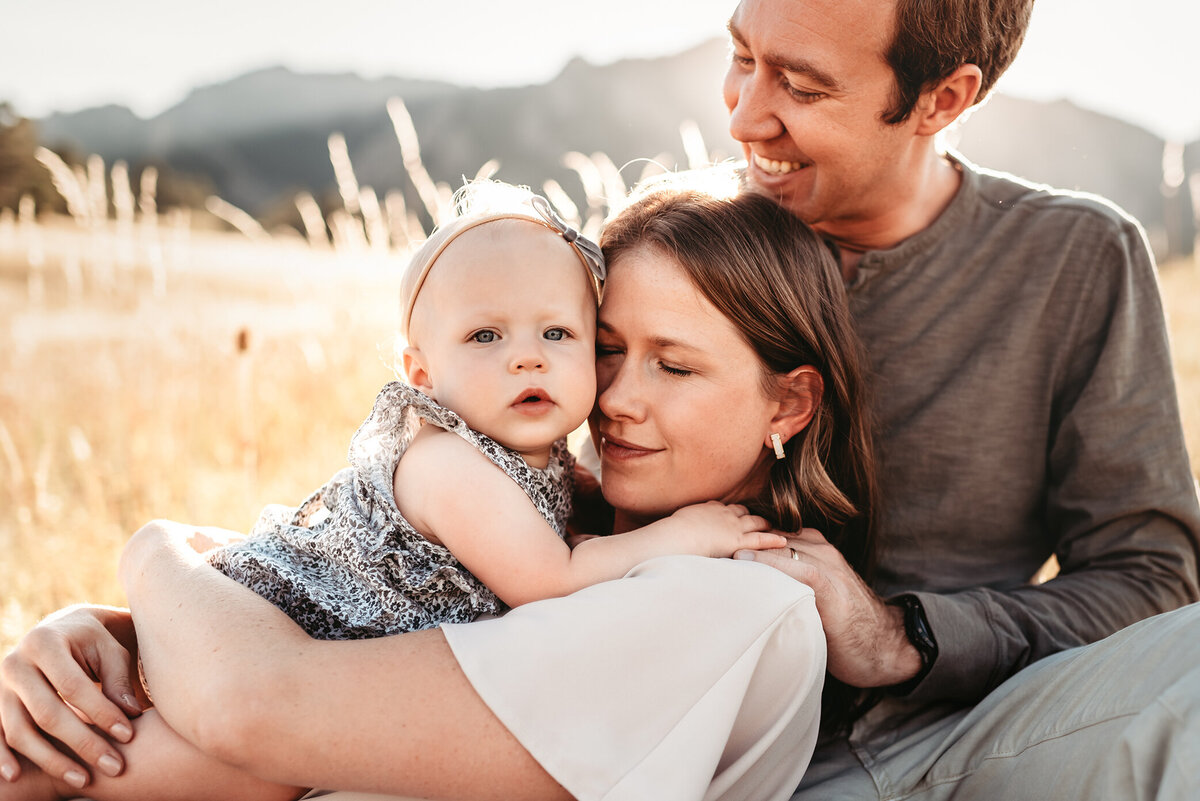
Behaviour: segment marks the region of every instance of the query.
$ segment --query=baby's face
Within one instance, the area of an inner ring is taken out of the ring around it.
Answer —
[[[592,407],[596,390],[594,361],[596,302],[586,270],[573,248],[557,234],[538,224],[519,220],[499,220],[469,230],[451,243],[438,259],[418,297],[411,325],[420,370],[409,378],[440,403],[461,415],[468,425],[520,453],[535,467],[545,467],[551,444],[583,423]]]

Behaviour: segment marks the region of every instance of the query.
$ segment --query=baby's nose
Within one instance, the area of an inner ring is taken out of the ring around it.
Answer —
[[[540,349],[527,347],[515,354],[510,364],[510,369],[515,372],[530,371],[543,371],[546,369],[547,361],[544,354],[540,352]]]

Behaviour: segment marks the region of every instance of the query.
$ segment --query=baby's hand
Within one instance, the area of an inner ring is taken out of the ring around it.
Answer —
[[[771,524],[760,516],[751,514],[746,507],[738,504],[725,504],[714,501],[682,507],[663,522],[679,532],[693,548],[689,552],[714,557],[730,557],[739,549],[758,550],[782,548],[787,546],[787,540],[783,535],[772,530]]]
[[[226,546],[234,542],[244,539],[244,535],[234,532],[214,527],[196,527],[187,538],[187,544],[198,553],[204,553],[215,548]]]

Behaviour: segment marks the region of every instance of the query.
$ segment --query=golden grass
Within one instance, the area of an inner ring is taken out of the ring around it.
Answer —
[[[1200,254],[1196,254],[1195,260],[1180,260],[1164,265],[1160,272],[1161,284],[1171,337],[1178,391],[1186,438],[1194,475],[1200,476],[1200,310]]]
[[[45,260],[37,303],[31,302],[28,255],[11,229],[0,235],[0,411],[0,652],[45,613],[75,601],[123,603],[114,568],[123,541],[141,524],[157,516],[246,530],[265,502],[297,502],[343,464],[350,435],[367,412],[378,388],[390,378],[396,291],[401,255],[347,256],[281,239],[253,243],[238,235],[192,232],[156,275],[137,257],[130,265],[83,262],[83,283],[70,284],[71,261],[89,241],[75,225],[40,225]],[[1174,263],[1161,270],[1193,468],[1200,464],[1200,318],[1200,268]]]
[[[29,303],[27,263],[0,249],[0,404],[0,651],[44,614],[73,601],[123,602],[114,567],[123,542],[138,526],[158,516],[247,530],[265,501],[298,502],[343,464],[350,436],[367,412],[379,387],[389,379],[401,256],[377,257],[364,261],[278,242],[257,245],[238,236],[194,233],[188,249],[192,263],[180,262],[169,272],[166,291],[156,298],[151,273],[142,267],[117,269],[113,286],[85,285],[71,295],[53,253],[46,259],[43,302]],[[70,239],[75,232],[46,229],[49,239]]]

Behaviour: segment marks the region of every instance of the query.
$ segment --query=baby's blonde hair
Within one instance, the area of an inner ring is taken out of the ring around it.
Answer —
[[[589,274],[590,284],[599,302],[604,274],[603,260],[598,246],[582,237],[555,214],[548,201],[528,188],[493,180],[470,181],[456,192],[453,201],[455,216],[436,230],[412,256],[401,283],[400,299],[401,309],[400,332],[403,339],[411,343],[411,324],[416,301],[431,270],[442,252],[458,237],[470,229],[499,220],[527,220],[562,236],[573,247]]]

